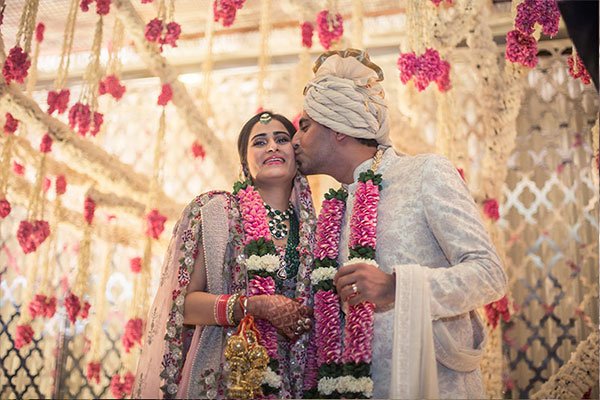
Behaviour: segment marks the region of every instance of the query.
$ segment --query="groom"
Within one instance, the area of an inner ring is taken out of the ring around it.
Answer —
[[[334,280],[341,301],[351,306],[368,300],[375,305],[371,371],[374,398],[481,398],[485,396],[479,365],[486,333],[475,309],[503,297],[507,279],[501,263],[481,221],[478,209],[458,172],[445,157],[430,154],[413,156],[396,153],[390,145],[388,113],[382,86],[383,74],[365,52],[350,49],[324,53],[317,60],[314,68],[315,76],[305,88],[304,110],[293,143],[299,168],[305,174],[328,174],[346,186],[348,195],[339,248],[340,267]],[[376,265],[361,263],[348,264],[348,236],[358,175],[373,167],[374,158],[381,159],[377,170],[382,176],[380,199],[377,206]]]

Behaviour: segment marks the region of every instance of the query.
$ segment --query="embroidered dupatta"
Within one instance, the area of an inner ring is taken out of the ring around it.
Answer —
[[[210,192],[199,196],[187,206],[175,227],[172,239],[165,257],[158,290],[147,320],[144,344],[138,365],[133,394],[133,398],[222,398],[225,394],[222,370],[224,345],[227,338],[235,329],[216,326],[201,326],[189,327],[183,325],[183,309],[185,296],[198,252],[203,251],[206,265],[207,285],[206,292],[215,294],[232,293],[246,289],[246,277],[238,255],[242,254],[243,229],[236,200],[229,192]],[[310,276],[314,238],[315,215],[307,179],[299,174],[295,178],[291,199],[299,219],[300,243],[298,247],[300,264],[296,280],[296,297],[311,298]],[[281,397],[301,397],[308,339],[306,333],[292,345],[290,354],[294,368],[285,379]]]

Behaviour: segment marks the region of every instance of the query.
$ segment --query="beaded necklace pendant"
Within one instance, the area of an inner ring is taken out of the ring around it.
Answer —
[[[291,215],[294,211],[291,202],[287,210],[283,211],[273,209],[270,205],[264,203],[264,206],[270,219],[268,223],[269,229],[271,234],[273,238],[279,240],[283,239],[288,236],[289,231],[287,227],[284,222],[289,220]]]

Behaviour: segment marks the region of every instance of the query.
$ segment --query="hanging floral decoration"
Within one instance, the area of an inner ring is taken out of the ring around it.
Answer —
[[[86,376],[87,380],[91,382],[94,381],[97,385],[100,381],[100,374],[101,366],[100,362],[91,362],[87,364],[86,371]]]
[[[121,72],[122,66],[119,56],[124,44],[124,26],[119,18],[115,18],[113,29],[111,44],[112,44],[109,50],[109,56],[106,68],[106,76],[99,81],[98,91],[99,95],[109,94],[111,96],[116,100],[120,100],[126,91],[126,87],[121,82],[119,78]]]
[[[343,26],[343,16],[339,13],[331,14],[329,10],[326,9],[319,12],[316,19],[317,27],[317,31],[321,45],[327,50],[341,39],[344,31]]]
[[[191,151],[194,158],[200,158],[201,160],[205,160],[206,152],[204,148],[201,143],[197,140],[192,143],[191,147]]]
[[[137,344],[141,345],[141,343],[143,332],[143,320],[140,318],[131,318],[126,323],[124,332],[122,338],[122,343],[126,352],[129,353],[131,349]]]
[[[34,252],[46,239],[50,234],[49,223],[43,219],[43,202],[44,204],[42,185],[46,167],[46,154],[51,151],[52,140],[48,134],[45,134],[41,140],[40,147],[41,156],[36,178],[32,191],[27,219],[20,222],[17,232],[17,239],[24,253],[26,254]]]
[[[72,50],[77,13],[79,9],[79,0],[71,0],[64,31],[60,60],[54,85],[54,90],[49,91],[47,97],[48,108],[47,113],[52,115],[56,110],[60,114],[64,113],[68,108],[70,95],[70,90],[65,88],[69,69],[70,57]]]
[[[160,51],[162,52],[164,45],[169,45],[172,47],[177,47],[176,43],[181,33],[181,27],[177,22],[173,21],[174,13],[174,0],[169,0],[169,4],[167,8],[164,0],[159,0],[158,13],[157,17],[148,22],[145,27],[144,34],[147,41],[160,44]]]
[[[157,104],[161,106],[165,106],[172,100],[173,94],[172,89],[170,84],[163,84],[161,88],[161,92],[158,98],[157,103]]]
[[[18,350],[28,344],[32,342],[34,334],[34,332],[30,324],[20,324],[22,325],[17,325],[15,335],[15,348]]]
[[[132,393],[133,386],[135,379],[135,375],[128,371],[122,375],[122,377],[118,374],[113,375],[111,379],[110,385],[110,389],[112,396],[116,399],[122,399],[127,397]]]
[[[496,199],[486,199],[483,203],[483,211],[486,216],[487,217],[493,221],[497,221],[500,217],[499,212],[499,207],[498,203]]]
[[[87,356],[87,361],[86,376],[89,383],[94,382],[98,385],[100,380],[101,362],[102,358],[101,356],[103,348],[102,344],[104,336],[103,324],[106,319],[106,306],[107,302],[105,296],[108,281],[112,267],[112,262],[116,246],[115,244],[111,244],[108,249],[103,268],[100,272],[100,278],[96,288],[96,294],[94,302],[95,313],[91,317],[88,324],[89,328],[90,346]],[[112,222],[114,218],[108,217],[108,223]]]
[[[81,0],[80,7],[83,12],[88,12],[91,4],[95,2],[96,4],[96,13],[103,16],[107,15],[110,11],[111,0]]]
[[[93,230],[93,222],[96,208],[96,204],[94,200],[88,196],[86,196],[83,209],[84,225],[83,236],[79,250],[79,256],[77,272],[74,284],[71,290],[65,299],[65,307],[70,321],[74,324],[77,319],[87,319],[91,305],[88,301],[84,299],[89,282],[89,270],[91,251],[91,237]]]
[[[555,0],[524,0],[517,8],[516,16],[514,26],[515,29],[508,32],[506,38],[506,49],[505,56],[510,62],[517,63],[529,68],[533,68],[537,63],[537,39],[533,36],[536,23],[540,25],[543,33],[553,38],[558,32],[560,13]]]
[[[568,68],[569,75],[575,79],[579,79],[586,85],[591,84],[591,77],[588,72],[580,56],[576,52],[574,47],[573,49],[573,54],[567,58]]]
[[[309,49],[312,48],[313,40],[314,27],[313,23],[312,23],[308,21],[305,21],[301,23],[302,46]]]
[[[4,63],[2,71],[6,83],[10,84],[13,80],[22,84],[27,76],[31,61],[29,57],[35,26],[39,3],[39,0],[25,1],[19,23],[15,46],[9,50],[9,53]]]
[[[35,29],[35,45],[33,53],[33,57],[31,63],[32,67],[27,79],[27,87],[26,89],[28,93],[32,93],[34,89],[35,85],[37,81],[37,67],[39,56],[40,46],[44,38],[45,26],[43,22],[39,22]]]
[[[18,128],[19,122],[9,112],[4,115],[6,119],[3,128],[4,135],[3,136],[3,144],[0,159],[0,218],[5,218],[11,213],[11,205],[7,198],[7,193],[9,174],[9,168],[12,156],[12,149],[14,141],[14,135]]]
[[[407,83],[412,79],[415,86],[419,91],[423,91],[430,83],[435,82],[438,88],[441,92],[446,92],[451,88],[450,77],[449,79],[450,69],[450,65],[448,61],[441,59],[438,51],[431,48],[427,48],[423,55],[418,56],[413,52],[401,53],[398,59],[397,64],[400,74],[400,79],[403,84]]]
[[[213,9],[214,21],[218,23],[221,19],[223,27],[229,27],[234,23],[237,11],[242,8],[246,0],[213,0]]]
[[[84,84],[78,101],[73,105],[69,111],[69,125],[71,129],[76,129],[81,136],[85,136],[89,133],[92,136],[96,136],[99,132],[103,123],[103,114],[98,111],[98,87],[100,82],[101,72],[100,62],[103,31],[103,25],[104,17],[109,11],[110,1],[106,2],[98,0],[96,2],[96,12],[99,16],[96,25],[89,63],[84,74]],[[84,8],[84,1],[82,1],[82,11],[88,11],[90,2],[88,1]]]

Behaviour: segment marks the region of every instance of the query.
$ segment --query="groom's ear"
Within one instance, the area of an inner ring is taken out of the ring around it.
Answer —
[[[333,131],[333,132],[336,142],[340,142],[340,143],[346,140],[349,136],[345,134]]]

